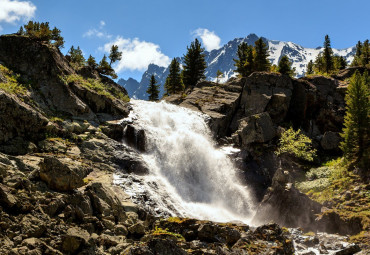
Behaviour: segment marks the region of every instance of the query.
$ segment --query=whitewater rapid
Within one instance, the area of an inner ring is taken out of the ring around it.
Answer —
[[[149,167],[150,171],[149,175],[141,176],[115,175],[115,184],[121,185],[127,194],[131,196],[135,202],[141,202],[155,212],[163,212],[167,215],[194,218],[220,222],[239,221],[249,224],[252,217],[253,202],[247,188],[240,183],[236,176],[236,170],[227,155],[227,151],[216,148],[210,131],[206,123],[207,116],[191,110],[163,102],[158,103],[138,100],[131,100],[132,110],[129,116],[125,121],[132,121],[136,128],[145,130],[147,142],[147,152],[142,154],[143,159]]]

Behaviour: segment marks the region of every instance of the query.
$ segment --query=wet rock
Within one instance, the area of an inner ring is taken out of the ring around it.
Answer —
[[[357,244],[351,244],[349,245],[345,248],[342,250],[335,253],[333,254],[338,255],[351,255],[356,253],[362,250],[360,248]]]
[[[122,124],[118,121],[106,121],[102,127],[101,125],[101,128],[102,132],[108,136],[110,138],[115,140],[120,141],[123,139],[124,132],[124,128]]]
[[[312,200],[306,195],[297,190],[291,183],[292,179],[289,172],[278,169],[274,176],[271,188],[270,187],[257,209],[257,211],[253,221],[260,224],[266,222],[273,221],[285,227],[301,227],[305,229],[316,229],[316,214],[320,213],[322,205]]]
[[[146,138],[145,131],[141,129],[139,131],[134,125],[128,124],[124,130],[124,136],[127,143],[132,147],[142,152],[145,152],[146,150]]]
[[[48,184],[49,188],[54,189],[60,191],[70,191],[74,189],[78,188],[84,185],[84,181],[83,180],[87,175],[89,173],[89,169],[84,165],[81,162],[67,158],[46,157],[40,164],[40,178]]]

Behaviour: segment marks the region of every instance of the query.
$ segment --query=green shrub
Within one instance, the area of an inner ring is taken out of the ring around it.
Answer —
[[[279,142],[279,146],[276,154],[278,155],[286,153],[294,156],[298,158],[303,160],[312,161],[316,155],[316,150],[312,148],[312,140],[303,134],[302,134],[300,130],[294,131],[291,127],[289,129],[283,132]]]

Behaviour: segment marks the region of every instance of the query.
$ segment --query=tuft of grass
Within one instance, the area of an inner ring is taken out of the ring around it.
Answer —
[[[96,79],[88,78],[90,79],[85,79],[81,76],[79,75],[73,74],[63,77],[62,80],[67,84],[68,84],[73,82],[78,84],[83,87],[87,88],[96,92],[100,95],[103,95],[111,99],[117,99],[121,100],[125,102],[129,102],[129,97],[121,91],[113,87],[103,83],[100,80]]]
[[[155,227],[155,229],[152,233],[152,235],[157,236],[172,236],[181,241],[185,241],[185,239],[181,234],[175,233],[168,231],[168,229],[163,229],[159,227]]]
[[[0,73],[5,77],[6,81],[7,82],[0,82],[0,89],[4,90],[6,92],[11,94],[24,95],[27,93],[28,89],[24,84],[18,82],[19,78],[20,80],[20,75],[15,73],[4,66],[0,64]]]

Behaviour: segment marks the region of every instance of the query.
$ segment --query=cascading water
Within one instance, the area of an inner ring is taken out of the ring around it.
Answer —
[[[149,205],[153,211],[164,212],[168,215],[204,219],[222,222],[239,220],[248,223],[252,216],[252,202],[247,188],[239,183],[236,177],[236,171],[226,153],[216,148],[209,129],[206,123],[206,116],[188,109],[162,102],[158,103],[135,100],[131,101],[133,109],[129,117],[134,119],[134,124],[137,128],[145,130],[147,141],[147,152],[142,155],[144,160],[150,169],[150,174],[145,176],[138,176],[133,179],[116,176],[115,183],[122,185],[127,193],[134,198],[140,193],[145,195],[146,199],[150,199],[153,203]]]

